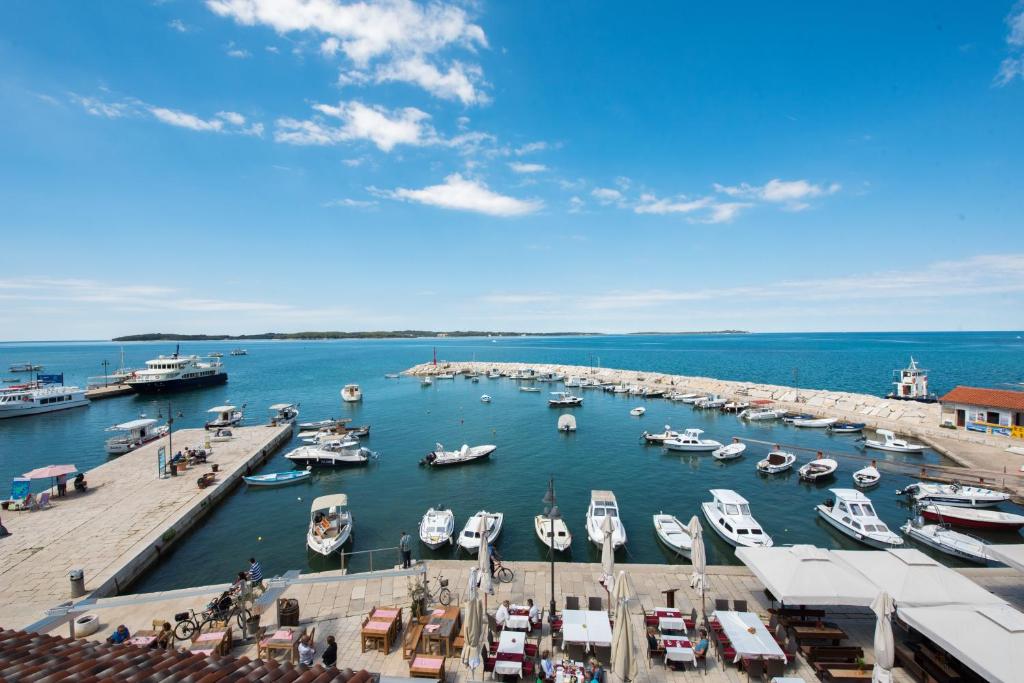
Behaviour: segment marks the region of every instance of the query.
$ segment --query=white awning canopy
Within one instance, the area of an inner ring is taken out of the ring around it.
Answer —
[[[294,407],[294,404],[288,403],[277,403],[270,406],[268,409],[278,411]]]
[[[311,510],[320,510],[333,507],[344,507],[348,505],[347,494],[332,494],[318,497],[312,501]]]
[[[990,544],[986,549],[990,556],[999,561],[1021,572],[1024,572],[1024,544]]]
[[[798,545],[790,547],[752,547],[736,549],[736,555],[781,603],[793,605],[812,605],[827,606],[834,605],[869,606],[879,590],[870,580],[854,569],[835,560],[831,551],[808,545]]]
[[[142,418],[134,420],[115,425],[113,429],[122,430],[140,429],[157,423],[158,421],[152,418]]]
[[[210,409],[206,412],[213,413],[219,413],[232,411],[236,409],[236,406],[232,405],[224,405],[220,406],[217,406]]]

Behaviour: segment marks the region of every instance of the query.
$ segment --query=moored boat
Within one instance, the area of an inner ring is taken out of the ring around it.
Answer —
[[[751,514],[748,501],[734,491],[726,489],[713,489],[709,491],[714,500],[701,503],[702,513],[715,531],[729,544],[738,547],[772,547],[773,541]]]
[[[107,440],[105,445],[108,455],[121,455],[134,450],[144,444],[163,437],[170,431],[166,425],[157,426],[158,420],[144,417],[109,427],[106,431],[117,431],[123,433],[119,436],[113,437]]]
[[[539,393],[540,389],[536,387],[530,386],[522,386],[518,388],[521,392],[530,393]]]
[[[560,552],[567,550],[571,545],[572,537],[567,525],[563,519],[557,518],[553,520],[547,516],[542,514],[535,516],[534,520],[535,526],[535,532],[538,538],[548,547]]]
[[[440,506],[429,508],[420,521],[418,533],[422,543],[431,549],[435,550],[450,542],[454,533],[455,518],[452,510]]]
[[[748,421],[767,421],[776,420],[782,417],[786,411],[782,409],[762,406],[754,406],[740,412],[737,416]]]
[[[838,489],[829,489],[835,498],[815,507],[818,515],[832,526],[846,535],[869,546],[882,549],[900,547],[903,543],[903,539],[889,529],[885,523],[878,517],[869,498],[855,489]]]
[[[1011,498],[1009,494],[975,486],[965,486],[958,483],[949,484],[915,483],[897,491],[897,495],[910,495],[919,503],[932,503],[957,507],[974,508],[981,508],[992,507]]]
[[[674,451],[693,452],[702,452],[713,451],[724,446],[720,442],[710,439],[702,439],[703,430],[695,428],[688,428],[682,434],[675,438],[664,440],[663,445],[666,449]]]
[[[573,407],[581,405],[584,399],[567,392],[551,392],[553,398],[549,399],[548,404],[551,407]]]
[[[341,389],[340,394],[342,401],[347,402],[357,402],[362,400],[362,393],[359,384],[347,384]]]
[[[278,403],[270,406],[269,408],[272,412],[271,419],[271,424],[293,424],[300,414],[298,408],[295,404],[287,403]]]
[[[376,454],[368,449],[351,442],[329,442],[318,445],[303,446],[295,449],[284,456],[293,463],[302,467],[337,467],[366,464]]]
[[[205,423],[205,429],[209,430],[213,430],[235,426],[241,423],[243,419],[243,412],[234,405],[222,405],[211,408],[206,412],[217,415],[213,418]]]
[[[982,540],[966,534],[949,529],[947,525],[937,524],[925,524],[922,519],[910,519],[901,527],[901,531],[910,538],[941,552],[961,559],[979,564],[988,564],[994,561],[987,550],[989,544]]]
[[[39,414],[90,405],[85,390],[75,386],[50,385],[33,382],[24,386],[8,388],[0,391],[0,419]]]
[[[311,505],[310,522],[307,534],[307,546],[322,556],[328,556],[339,550],[351,537],[353,525],[352,515],[348,509],[348,502],[346,494],[334,494],[317,497]]]
[[[567,413],[560,416],[557,423],[557,428],[559,432],[575,432],[577,427],[575,416]]]
[[[497,445],[481,445],[471,447],[465,444],[457,451],[445,451],[442,444],[436,442],[436,448],[425,456],[419,464],[434,467],[462,464],[486,458],[496,449]]]
[[[893,452],[912,453],[920,453],[926,450],[927,446],[921,444],[911,443],[903,439],[896,438],[895,434],[892,431],[884,429],[877,429],[875,433],[882,437],[882,440],[862,438],[863,447]]]
[[[729,460],[738,458],[742,456],[746,449],[746,444],[738,441],[713,450],[711,454],[713,458],[720,460]]]
[[[1015,531],[1024,527],[1024,516],[1002,511],[931,504],[923,506],[919,509],[921,516],[930,521],[945,523],[967,528],[1009,531]]]
[[[636,417],[644,415],[647,409],[643,407],[637,407],[630,410],[630,415]]]
[[[872,464],[853,473],[852,477],[855,485],[859,488],[865,489],[875,486],[880,482],[881,474],[875,465],[873,460]]]
[[[503,522],[503,512],[492,513],[484,510],[478,512],[468,519],[457,541],[458,546],[471,553],[475,553],[479,551],[481,540],[480,530],[481,526],[481,520],[485,520],[487,542],[490,547],[500,534]]]
[[[617,548],[624,545],[627,541],[627,535],[620,516],[616,497],[612,491],[602,490],[591,490],[591,500],[586,513],[586,527],[589,540],[599,547],[603,546],[605,535],[605,524],[611,524],[611,536],[613,548]]]
[[[759,472],[765,474],[776,474],[790,469],[795,462],[796,458],[795,454],[779,450],[776,446],[776,449],[772,451],[763,459],[758,462],[756,467]]]
[[[680,435],[677,431],[672,430],[670,425],[664,425],[664,431],[660,433],[652,433],[645,431],[641,434],[641,437],[646,444],[661,444],[666,440],[676,438]]]
[[[674,516],[660,513],[653,516],[653,523],[657,536],[662,543],[676,554],[687,558],[691,558],[692,540],[688,528]]]
[[[791,424],[796,427],[807,428],[826,428],[838,422],[838,418],[830,417],[824,418],[797,418],[792,420]]]
[[[833,475],[838,467],[838,462],[833,459],[821,457],[819,452],[819,457],[801,466],[798,471],[800,479],[806,481],[816,481],[827,478]]]
[[[162,356],[146,361],[146,368],[133,373],[123,382],[141,394],[162,393],[227,383],[228,376],[218,358],[206,360],[196,355],[182,356],[176,351],[172,356]]]
[[[866,423],[855,423],[838,421],[826,427],[828,432],[836,434],[861,433],[866,426]]]
[[[489,394],[484,394],[480,397],[480,401],[483,403],[490,403],[492,402],[492,398]]]
[[[310,480],[311,476],[311,471],[306,469],[244,476],[243,479],[248,485],[265,487],[282,486],[304,481]]]

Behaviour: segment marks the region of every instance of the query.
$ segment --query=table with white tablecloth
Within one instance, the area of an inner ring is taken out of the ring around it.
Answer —
[[[525,645],[526,635],[520,632],[506,630],[501,632],[495,657],[494,675],[510,675],[521,676],[523,661],[525,654]]]
[[[529,607],[520,605],[511,605],[509,609],[509,614],[504,624],[504,628],[513,630],[526,631],[530,631],[529,612]]]
[[[712,616],[721,624],[723,633],[729,638],[732,647],[736,653],[736,657],[734,661],[738,662],[744,658],[757,658],[780,659],[785,661],[786,657],[780,646],[770,634],[758,615],[750,612],[720,611],[715,611]]]
[[[589,648],[593,645],[610,646],[612,639],[612,631],[607,612],[603,611],[575,610],[565,609],[562,613],[563,627],[562,625],[563,642],[570,643],[582,644]]]
[[[670,661],[695,663],[695,655],[692,644],[687,638],[673,637],[665,637],[661,639],[661,644],[665,652],[665,659],[666,663]]]
[[[685,628],[685,623],[683,615],[679,610],[671,608],[655,608],[654,615],[658,620],[658,628],[662,631],[683,631]]]

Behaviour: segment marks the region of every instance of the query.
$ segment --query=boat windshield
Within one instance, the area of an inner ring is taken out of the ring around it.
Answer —
[[[727,504],[725,507],[726,514],[734,516],[740,514],[739,510],[739,506],[735,504]]]

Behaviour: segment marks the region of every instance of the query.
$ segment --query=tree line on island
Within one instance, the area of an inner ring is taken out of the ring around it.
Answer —
[[[463,330],[449,331],[407,330],[395,330],[393,331],[367,331],[353,332],[331,331],[313,331],[288,333],[272,332],[242,335],[210,334],[148,333],[121,336],[111,339],[115,342],[178,341],[233,341],[256,340],[310,340],[355,339],[417,338],[432,337],[512,337],[535,336],[551,337],[558,336],[606,336],[605,333],[585,332],[508,332]],[[722,330],[717,331],[683,332],[644,332],[630,333],[640,335],[749,334],[741,330]]]

